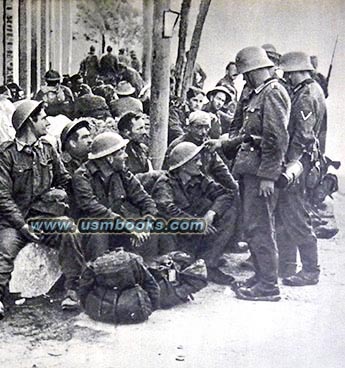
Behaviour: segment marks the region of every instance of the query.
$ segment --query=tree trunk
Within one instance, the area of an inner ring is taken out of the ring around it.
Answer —
[[[152,138],[150,150],[154,169],[160,169],[162,166],[167,146],[168,127],[170,80],[169,82],[170,72],[170,38],[162,38],[163,11],[169,9],[170,5],[170,0],[161,0],[159,1],[154,1],[153,32],[152,47],[151,92],[151,107],[150,111],[151,131],[151,138]]]
[[[185,65],[186,42],[188,27],[188,21],[191,4],[191,0],[183,0],[181,6],[179,32],[179,36],[178,51],[175,69],[175,77],[176,81],[175,92],[176,96],[181,96],[182,89],[182,85],[183,73]]]
[[[186,65],[183,80],[181,96],[184,98],[188,89],[192,85],[193,71],[196,60],[201,38],[202,31],[207,14],[210,6],[211,0],[201,0],[199,11],[191,42],[190,51],[189,49]]]
[[[143,41],[142,66],[142,72],[144,80],[149,83],[151,78],[151,67],[152,45],[152,36],[153,14],[153,0],[143,0],[143,26],[144,30]]]

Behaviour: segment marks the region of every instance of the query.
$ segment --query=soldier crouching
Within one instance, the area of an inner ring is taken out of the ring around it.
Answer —
[[[220,259],[229,240],[233,236],[236,219],[236,213],[233,209],[233,199],[235,195],[235,190],[227,189],[205,176],[201,171],[202,164],[200,154],[204,146],[197,146],[190,142],[181,142],[171,152],[169,158],[169,170],[160,177],[154,186],[152,194],[161,215],[168,220],[174,218],[186,219],[191,218],[204,218],[206,225],[206,234],[191,234],[187,235],[179,234],[174,235],[175,247],[189,253],[197,258],[203,258],[206,262],[208,273],[208,280],[216,283],[230,285],[234,282],[234,278],[219,269]]]
[[[59,260],[65,279],[66,297],[62,303],[63,308],[73,308],[78,305],[76,293],[82,262],[82,258],[78,238],[75,234],[43,234],[39,236],[31,231],[27,220],[31,217],[40,215],[46,217],[52,213],[45,206],[45,196],[54,187],[66,188],[70,180],[70,176],[66,171],[57,153],[51,144],[40,138],[47,134],[48,125],[43,107],[43,102],[31,101],[24,101],[17,108],[12,118],[12,122],[17,134],[14,141],[4,142],[0,147],[0,298],[0,318],[4,317],[4,306],[2,302],[5,290],[9,283],[14,266],[14,261],[20,250],[29,242],[38,242],[59,249]]]

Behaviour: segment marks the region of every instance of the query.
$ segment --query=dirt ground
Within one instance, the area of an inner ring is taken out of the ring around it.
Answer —
[[[170,310],[155,311],[147,322],[138,325],[116,326],[92,321],[83,313],[63,313],[59,307],[59,296],[28,299],[21,305],[14,305],[5,320],[0,323],[0,368],[70,368],[85,367],[109,368],[199,367],[221,367],[306,368],[343,368],[345,364],[345,251],[344,243],[345,221],[343,210],[345,203],[345,190],[338,192],[333,202],[340,231],[333,240],[321,240],[319,244],[322,273],[319,285],[301,288],[281,287],[282,299],[279,303],[238,301],[229,287],[212,284],[197,294],[194,301]],[[236,267],[236,263],[248,255],[228,255],[227,269],[240,278],[247,275]],[[345,188],[344,181],[340,188]]]

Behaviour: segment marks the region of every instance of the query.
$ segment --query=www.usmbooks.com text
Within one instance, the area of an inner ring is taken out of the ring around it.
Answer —
[[[200,218],[175,218],[167,220],[160,218],[154,218],[148,217],[136,219],[127,219],[118,217],[114,219],[100,218],[84,218],[80,219],[76,222],[68,218],[39,218],[29,219],[28,222],[31,231],[35,233],[43,233],[47,234],[54,233],[80,233],[84,234],[101,233],[107,233],[116,234],[136,232],[139,233],[143,232],[159,233],[203,234],[206,229],[206,224],[204,219]]]

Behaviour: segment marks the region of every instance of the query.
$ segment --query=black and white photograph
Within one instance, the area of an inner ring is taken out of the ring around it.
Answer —
[[[225,368],[343,368],[345,364],[345,106],[345,1],[339,0],[0,0],[0,368]]]

